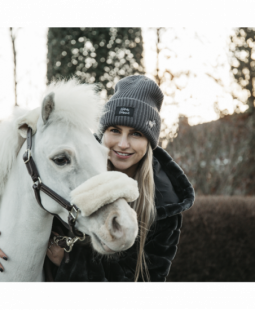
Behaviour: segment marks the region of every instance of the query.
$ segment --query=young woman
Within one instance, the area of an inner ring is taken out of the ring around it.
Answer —
[[[109,148],[108,170],[116,170],[124,173],[138,181],[140,197],[130,205],[136,211],[139,225],[139,236],[133,246],[126,251],[109,256],[99,256],[89,246],[76,244],[70,254],[70,263],[65,263],[63,250],[50,242],[47,256],[57,266],[54,277],[56,281],[114,281],[118,282],[127,281],[165,281],[170,269],[171,263],[176,254],[182,222],[181,212],[190,208],[194,202],[194,191],[189,181],[181,169],[164,150],[157,145],[160,132],[161,120],[159,114],[163,99],[163,93],[154,81],[144,76],[137,75],[124,78],[116,84],[115,93],[105,106],[105,112],[100,121],[101,129],[98,140]]]
[[[53,278],[46,270],[46,280],[65,281],[65,282],[76,281],[165,281],[170,269],[171,263],[176,253],[182,222],[181,212],[186,210],[192,206],[194,201],[194,190],[181,169],[163,149],[157,146],[160,132],[161,120],[159,114],[164,96],[156,83],[144,76],[135,75],[127,77],[119,81],[115,88],[115,93],[106,105],[105,112],[100,121],[101,129],[98,140],[110,149],[108,169],[120,171],[137,180],[139,188],[139,198],[130,205],[136,211],[139,225],[139,235],[134,245],[126,251],[109,256],[97,255],[92,249],[89,244],[85,245],[76,243],[70,255],[70,262],[66,263],[64,257],[64,250],[53,243],[50,239],[47,255],[52,263]],[[5,253],[0,250],[0,257],[7,259]],[[0,262],[0,271],[4,270]],[[50,261],[46,259],[48,266]]]

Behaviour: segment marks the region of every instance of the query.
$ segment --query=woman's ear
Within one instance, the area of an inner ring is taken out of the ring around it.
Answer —
[[[36,134],[35,133],[37,129],[37,123],[40,113],[40,109],[39,107],[37,108],[32,110],[28,112],[24,115],[16,120],[16,124],[18,129],[18,131],[21,136],[21,137],[26,138],[27,134],[27,130],[29,126],[30,127],[32,128],[32,134]]]

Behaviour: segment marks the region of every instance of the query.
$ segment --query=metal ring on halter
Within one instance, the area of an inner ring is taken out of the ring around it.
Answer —
[[[39,176],[36,181],[33,183],[36,184],[36,182],[40,183],[41,185],[42,182],[40,178]],[[38,184],[37,185],[38,187]]]
[[[67,245],[71,248],[69,250],[63,249],[67,252],[70,252],[71,251],[74,244],[76,242],[79,240],[80,241],[84,241],[86,236],[87,235],[83,234],[83,237],[75,237],[71,239],[72,238],[67,239],[66,241]]]
[[[86,237],[86,234],[84,232],[83,237],[78,237],[80,241],[84,241]]]
[[[29,162],[31,155],[31,151],[32,150],[28,149],[26,151],[28,155],[28,159],[23,163],[27,164],[25,163]]]
[[[76,208],[76,206],[72,204],[72,208],[69,212],[69,213],[75,221],[76,221],[80,210]],[[71,212],[74,211],[76,214],[75,215]]]

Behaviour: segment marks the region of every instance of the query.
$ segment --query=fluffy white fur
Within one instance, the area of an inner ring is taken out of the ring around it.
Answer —
[[[53,112],[50,116],[50,121],[63,121],[67,123],[71,123],[80,128],[88,128],[95,132],[98,130],[99,119],[102,112],[103,102],[99,95],[95,91],[95,85],[80,84],[78,80],[74,78],[67,81],[54,82],[49,85],[44,96],[54,91],[55,97],[54,95],[55,108]],[[33,110],[27,110],[19,108],[15,108],[12,116],[0,123],[0,164],[0,198],[2,194],[10,171],[19,151],[25,140],[26,136],[27,127],[25,124],[29,125],[33,130],[33,135],[36,131],[36,127],[41,108],[40,107]]]
[[[36,123],[38,119],[39,115],[39,110],[37,109],[31,111],[19,108],[15,108],[11,117],[2,121],[0,124],[0,146],[1,144],[0,153],[0,196],[2,195],[4,188],[6,182],[10,171],[19,151],[25,140],[26,135],[20,135],[18,127],[24,124],[25,120],[27,119],[30,126],[36,131]]]
[[[50,116],[50,121],[55,121],[59,120],[63,121],[67,123],[71,123],[79,128],[83,128],[85,127],[90,129],[94,132],[98,131],[99,119],[102,112],[103,105],[103,101],[100,97],[100,95],[96,93],[96,85],[81,84],[77,79],[73,78],[68,81],[64,81],[54,82],[50,84],[45,94],[45,96],[52,92],[56,95],[54,95],[55,108]]]
[[[113,202],[120,198],[125,198],[127,202],[131,202],[137,199],[139,195],[138,186],[137,181],[129,177],[125,174],[120,172],[114,171],[109,171],[100,174],[91,178],[72,191],[71,194],[72,203],[81,209],[82,215],[86,216],[90,215],[96,211],[101,207],[105,205]]]

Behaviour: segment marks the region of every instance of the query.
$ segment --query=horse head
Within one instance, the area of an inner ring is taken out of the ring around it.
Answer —
[[[51,85],[42,103],[41,108],[30,112],[18,120],[18,126],[21,137],[25,138],[29,126],[33,131],[32,148],[31,152],[42,182],[59,195],[68,201],[76,198],[74,194],[79,187],[79,194],[82,194],[82,186],[92,178],[100,179],[106,176],[105,187],[101,179],[101,187],[95,183],[90,189],[90,195],[85,199],[80,199],[78,207],[82,210],[76,222],[76,229],[90,236],[94,250],[102,254],[109,254],[128,249],[134,242],[138,232],[137,216],[135,212],[123,197],[128,189],[123,181],[122,188],[123,195],[114,200],[111,194],[115,195],[115,188],[107,187],[107,182],[110,182],[107,170],[108,149],[97,141],[91,131],[96,129],[101,111],[100,98],[95,92],[92,86],[78,84],[74,79],[67,82],[59,82],[55,85]],[[41,203],[48,212],[56,214],[67,224],[68,212],[49,196],[41,192]],[[110,200],[106,201],[102,198],[100,204],[90,212],[85,213],[93,204],[95,199],[107,194]],[[117,176],[113,174],[113,179]]]

